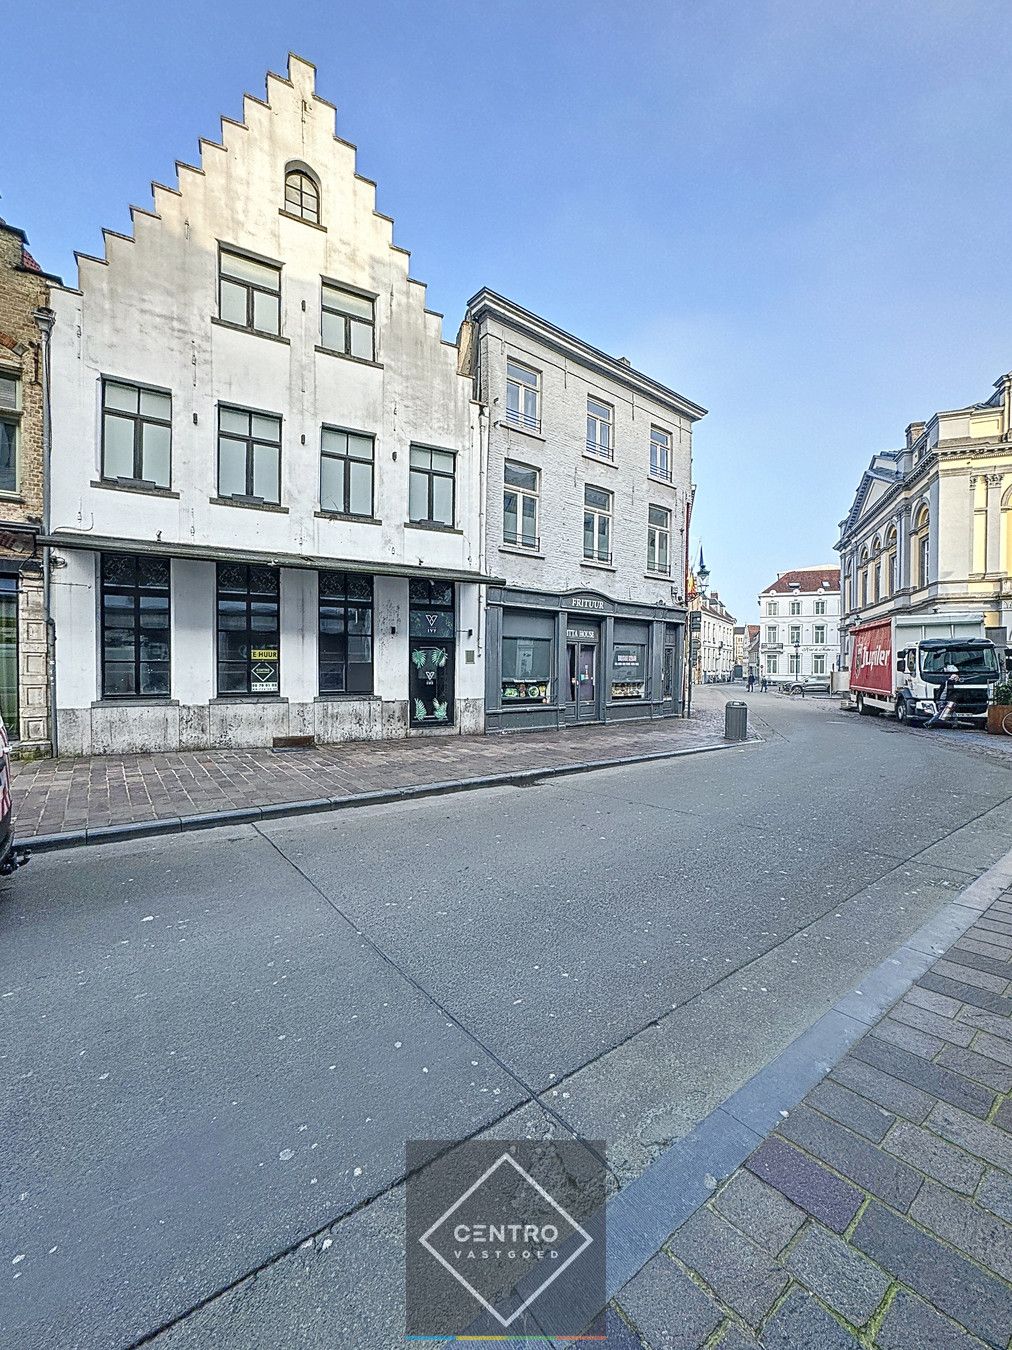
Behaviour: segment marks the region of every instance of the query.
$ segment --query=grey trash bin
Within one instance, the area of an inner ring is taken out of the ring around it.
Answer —
[[[724,739],[731,741],[743,741],[747,739],[747,703],[740,701],[729,701],[725,706],[725,726]]]

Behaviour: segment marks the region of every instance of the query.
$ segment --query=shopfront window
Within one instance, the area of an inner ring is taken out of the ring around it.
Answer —
[[[613,654],[612,699],[636,699],[645,697],[646,679],[646,655],[647,649],[646,644],[616,643]]]
[[[170,692],[170,564],[167,559],[121,554],[102,554],[101,566],[102,694],[104,698],[168,697]]]
[[[17,592],[17,576],[0,575],[0,711],[10,739],[15,740],[19,738],[18,659],[17,625],[18,621]]]
[[[414,726],[451,725],[454,720],[455,636],[455,589],[453,583],[424,579],[409,581],[409,687],[410,723]]]
[[[549,703],[551,698],[552,642],[549,638],[507,637],[502,638],[502,704],[533,703]]]
[[[373,689],[373,585],[371,576],[321,571],[319,577],[319,694],[371,693]]]
[[[217,690],[219,696],[257,696],[276,697],[280,692],[279,671],[279,570],[271,567],[229,563],[217,563]]]

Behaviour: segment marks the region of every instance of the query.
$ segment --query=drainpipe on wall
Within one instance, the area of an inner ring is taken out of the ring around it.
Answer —
[[[50,401],[51,381],[50,338],[56,315],[50,308],[40,307],[33,312],[42,337],[43,468],[43,535],[48,539],[51,529],[51,414]],[[47,543],[43,549],[43,585],[47,640],[47,693],[51,750],[53,757],[58,757],[58,739],[56,705],[56,668],[55,651],[56,639],[55,626],[51,612],[51,550]]]

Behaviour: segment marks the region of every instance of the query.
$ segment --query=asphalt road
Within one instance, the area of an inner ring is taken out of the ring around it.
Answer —
[[[399,1191],[406,1139],[569,1131],[607,1140],[616,1185],[628,1179],[756,1071],[931,914],[1006,851],[1012,832],[1012,760],[978,756],[955,734],[919,735],[836,711],[831,702],[767,695],[748,700],[764,721],[765,744],[511,788],[41,856],[0,889],[0,1010],[3,1104],[0,1126],[0,1346],[21,1350],[129,1346],[167,1327],[158,1345],[392,1347],[400,1341]],[[215,1298],[253,1271],[259,1279]]]

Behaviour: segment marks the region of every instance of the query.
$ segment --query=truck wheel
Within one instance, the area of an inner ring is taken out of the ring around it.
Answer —
[[[897,721],[902,724],[909,724],[909,711],[906,700],[901,697],[896,700],[895,714]]]
[[[856,696],[856,702],[858,714],[862,716],[866,716],[869,715],[870,711],[866,706],[863,694],[859,693]]]

